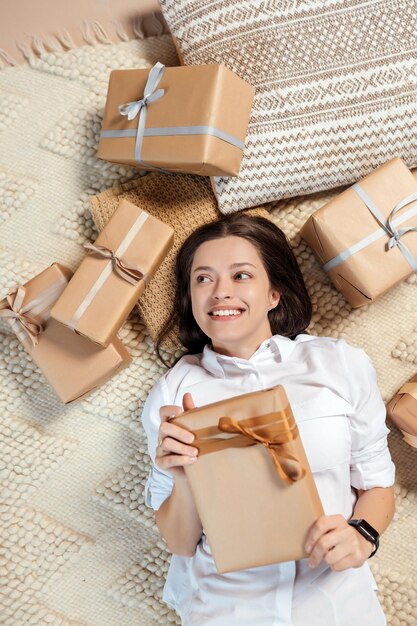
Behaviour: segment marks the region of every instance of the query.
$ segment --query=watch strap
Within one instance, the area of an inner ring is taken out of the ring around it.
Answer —
[[[362,519],[352,519],[348,521],[349,525],[353,527],[366,539],[373,544],[374,548],[372,552],[368,558],[371,558],[377,551],[379,547],[379,534],[366,520]]]

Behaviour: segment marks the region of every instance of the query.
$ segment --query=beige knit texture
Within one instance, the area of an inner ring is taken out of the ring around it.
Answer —
[[[170,557],[155,527],[153,513],[144,505],[143,490],[149,468],[146,440],[139,417],[148,391],[164,371],[155,357],[153,343],[145,326],[135,311],[119,334],[133,357],[132,365],[76,406],[63,406],[6,324],[0,327],[0,579],[0,622],[5,626],[166,626],[179,622],[161,601],[161,593]],[[89,208],[89,197],[138,175],[135,170],[98,161],[96,152],[109,71],[113,68],[149,67],[159,60],[169,65],[178,62],[169,36],[117,44],[90,46],[65,53],[49,53],[31,64],[0,70],[0,137],[0,293],[34,275],[55,260],[75,268],[84,254],[82,243],[97,235]],[[417,371],[417,283],[414,275],[373,304],[353,311],[329,282],[297,233],[308,215],[338,192],[333,192],[283,202],[272,210],[271,217],[288,235],[301,266],[315,307],[311,333],[344,337],[367,351],[375,363],[383,396],[386,400]],[[398,469],[396,487],[398,513],[382,540],[380,551],[370,562],[379,584],[381,600],[390,625],[416,625],[417,541],[416,452],[404,444],[395,428],[388,441]]]
[[[121,199],[126,199],[174,228],[174,244],[139,301],[137,307],[152,338],[156,339],[162,327],[169,317],[172,310],[175,286],[174,263],[179,248],[188,235],[201,225],[223,217],[220,213],[208,178],[189,175],[181,175],[169,176],[157,173],[151,173],[137,180],[110,189],[90,198],[93,219],[100,232],[104,227],[117,207]],[[163,344],[166,349],[173,350],[180,347],[177,329],[173,329]],[[258,215],[269,219],[269,213],[263,208],[255,208],[244,212],[250,215]]]
[[[257,88],[239,178],[214,177],[220,210],[225,213],[275,200],[332,188],[338,185],[352,183],[394,156],[402,156],[409,166],[417,166],[417,151],[413,134],[408,131],[417,118],[417,75],[415,35],[417,24],[417,0],[262,0],[160,0],[164,16],[176,40],[185,64],[223,63]]]

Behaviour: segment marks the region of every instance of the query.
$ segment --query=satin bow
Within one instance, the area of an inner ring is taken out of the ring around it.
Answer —
[[[413,231],[417,232],[417,227],[406,227],[397,229],[394,223],[396,214],[406,206],[417,200],[417,192],[412,193],[396,204],[386,219],[384,217],[377,206],[364,190],[358,182],[352,187],[360,197],[367,207],[384,230],[390,236],[387,245],[387,249],[389,250],[395,247],[399,249],[413,270],[417,272],[417,262],[409,248],[401,241],[401,237],[407,233]]]
[[[286,453],[282,446],[298,436],[298,430],[295,424],[292,428],[288,425],[283,431],[281,423],[277,431],[273,424],[260,428],[256,432],[251,428],[244,427],[240,422],[229,417],[224,417],[219,420],[218,426],[219,430],[228,433],[238,433],[250,439],[255,443],[258,443],[266,447],[272,458],[277,472],[283,481],[290,483],[297,481],[304,477],[305,471],[299,460]]]
[[[402,253],[406,256],[405,249],[404,251],[405,245],[401,241],[401,237],[408,232],[414,231],[417,232],[417,227],[407,227],[396,229],[392,222],[396,213],[409,204],[417,199],[417,194],[411,194],[411,196],[406,197],[403,201],[399,202],[393,209],[389,215],[386,222],[386,227],[387,231],[391,236],[388,241],[387,246],[388,249],[398,246]],[[411,254],[407,247],[407,253]]]
[[[29,339],[34,347],[38,342],[38,336],[43,330],[43,326],[36,320],[27,313],[33,305],[33,301],[25,307],[22,307],[26,292],[23,286],[12,288],[4,299],[0,303],[0,316],[8,321],[12,326],[21,341]]]
[[[118,110],[121,115],[127,116],[128,120],[132,120],[139,115],[135,147],[135,160],[142,163],[141,154],[143,140],[148,106],[160,98],[165,94],[164,89],[159,89],[155,91],[165,71],[165,67],[162,63],[158,62],[151,69],[145,86],[143,98],[125,104],[119,105]]]
[[[113,268],[119,276],[133,285],[136,285],[142,278],[146,283],[146,275],[136,267],[125,262],[115,252],[104,246],[97,246],[87,241],[84,246],[90,254],[95,254],[103,258],[111,260]]]

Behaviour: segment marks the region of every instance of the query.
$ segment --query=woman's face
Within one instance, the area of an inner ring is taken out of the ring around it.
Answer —
[[[279,303],[279,293],[270,286],[269,279],[260,256],[253,244],[242,237],[230,236],[202,243],[196,251],[192,265],[190,280],[192,309],[195,320],[203,332],[211,339],[214,349],[220,353],[248,359],[265,339],[271,336],[271,330],[267,312]]]

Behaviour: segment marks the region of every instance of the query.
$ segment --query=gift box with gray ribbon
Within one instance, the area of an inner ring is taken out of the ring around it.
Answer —
[[[111,72],[98,152],[98,156],[102,159],[118,163],[134,165],[140,169],[158,170],[187,173],[209,176],[238,176],[255,90],[252,86],[223,65],[216,64],[181,67],[167,67],[157,62],[152,69],[115,70]]]
[[[417,182],[411,172],[399,157],[384,164],[311,215],[301,230],[301,236],[309,245],[331,280],[353,307],[359,307],[373,301],[398,283],[417,270]]]

